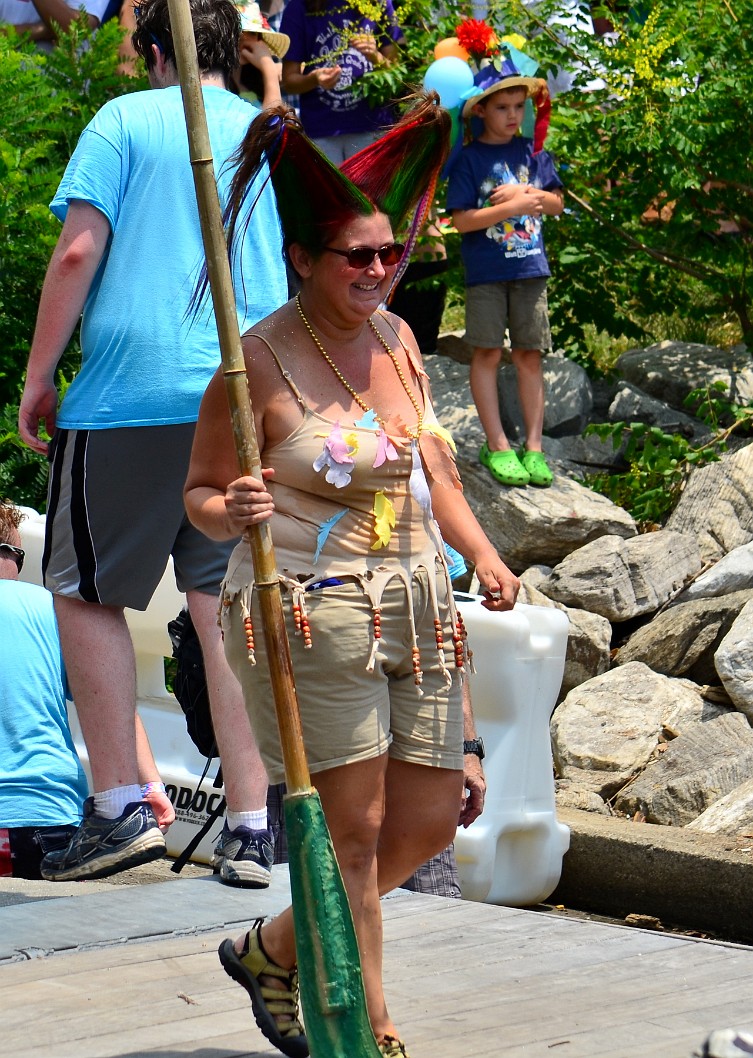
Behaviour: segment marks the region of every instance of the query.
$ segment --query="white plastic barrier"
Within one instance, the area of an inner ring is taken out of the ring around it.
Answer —
[[[556,888],[561,872],[562,858],[569,846],[569,829],[556,819],[549,721],[562,682],[568,633],[568,619],[561,610],[519,604],[509,613],[492,613],[481,606],[481,597],[455,593],[465,623],[476,671],[469,683],[478,732],[485,742],[487,790],[484,813],[467,829],[458,828],[455,845],[462,894],[465,898],[512,906],[527,906],[542,901]]]
[[[456,849],[462,891],[465,898],[522,907],[543,900],[555,889],[569,842],[569,830],[556,821],[548,723],[562,679],[569,622],[560,610],[519,605],[510,613],[493,614],[481,606],[480,597],[458,594],[457,598],[468,630],[476,672],[471,678],[471,693],[479,733],[484,739],[487,755],[484,765],[488,785],[485,812],[468,830],[458,829]],[[180,705],[164,686],[164,658],[172,653],[166,624],[179,613],[185,599],[176,589],[171,561],[146,612],[125,610],[136,653],[138,709],[148,733],[157,765],[176,809],[176,822],[165,836],[169,854],[178,855],[196,833],[222,793],[211,786],[218,762],[214,763],[196,796],[205,762],[189,738]],[[22,543],[27,552],[23,578],[41,584],[41,560],[44,536],[44,516],[25,508],[26,518],[21,525]],[[191,858],[208,863],[221,825],[220,821],[204,838]],[[70,708],[71,726],[78,751],[88,775],[88,758],[74,708]],[[197,810],[187,810],[193,801]]]
[[[178,614],[186,600],[176,587],[171,559],[148,609],[143,612],[126,608],[125,613],[135,648],[137,671],[137,706],[150,740],[156,763],[176,811],[176,821],[165,836],[169,855],[178,856],[195,835],[224,792],[211,785],[220,762],[215,760],[199,790],[199,782],[206,763],[187,734],[185,719],[177,700],[165,688],[164,657],[170,657],[173,651],[166,625]],[[22,578],[41,585],[41,563],[44,540],[44,516],[29,508],[24,508],[25,518],[20,527],[22,545],[27,552]],[[213,848],[222,826],[222,817],[202,840],[191,858],[197,862],[211,863]],[[68,711],[75,744],[85,770],[91,783],[88,757],[74,705]]]

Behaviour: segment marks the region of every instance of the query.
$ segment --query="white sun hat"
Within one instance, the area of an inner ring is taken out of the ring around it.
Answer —
[[[258,2],[237,3],[238,10],[241,18],[241,31],[260,34],[264,42],[278,59],[282,59],[288,50],[290,43],[290,39],[288,35],[272,30],[266,18],[261,12]]]

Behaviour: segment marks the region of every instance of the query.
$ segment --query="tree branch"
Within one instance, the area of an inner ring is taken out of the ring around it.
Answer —
[[[582,209],[597,220],[597,222],[611,231],[633,249],[644,253],[663,264],[705,282],[712,278],[719,280],[727,278],[725,273],[719,270],[708,267],[694,266],[686,259],[673,254],[669,251],[661,251],[651,247],[632,236],[618,225],[610,221],[601,213],[566,187],[565,194],[570,198]]]

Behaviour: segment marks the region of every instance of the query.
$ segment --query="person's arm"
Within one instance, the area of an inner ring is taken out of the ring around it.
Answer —
[[[375,36],[369,33],[364,33],[353,37],[349,45],[359,51],[375,67],[391,65],[397,59],[398,49],[394,43],[385,43],[380,46]]]
[[[239,477],[238,468],[224,379],[220,370],[213,377],[202,399],[184,492],[185,508],[192,524],[211,539],[221,541],[236,539],[249,526],[267,520],[273,512],[272,498],[261,481],[250,477]],[[262,415],[256,410],[258,391],[254,388],[255,400],[255,424],[259,450],[263,450],[264,439]],[[264,469],[262,477],[267,478],[274,472]]]
[[[118,17],[120,28],[126,32],[119,49],[120,61],[116,71],[123,76],[136,76],[136,63],[138,56],[132,42],[132,36],[136,28],[134,5],[134,0],[123,0]]]
[[[317,88],[328,89],[333,88],[340,79],[342,69],[339,65],[318,67],[306,73],[302,72],[305,64],[298,62],[283,60],[282,65],[282,89],[287,93],[293,95],[302,95]]]
[[[55,35],[49,27],[41,20],[32,22],[0,26],[0,32],[7,36],[10,31],[14,31],[19,35],[27,35],[33,41],[37,43],[44,41],[55,40]]]
[[[541,216],[544,211],[544,201],[546,197],[554,197],[552,193],[539,190],[528,183],[500,184],[489,196],[490,205],[466,210],[452,210],[453,224],[458,232],[463,233],[486,229],[510,217],[523,216]]]
[[[35,36],[33,29],[30,34],[34,40],[51,39],[57,39],[57,26],[64,32],[68,31],[72,22],[79,17],[79,8],[69,7],[65,0],[33,0],[33,5],[36,9],[46,29],[46,36]],[[91,29],[96,29],[100,23],[99,18],[87,13],[88,22]],[[32,23],[32,27],[38,24]],[[18,27],[19,31],[23,27]]]
[[[464,754],[464,789],[459,820],[459,826],[466,828],[483,812],[486,789],[486,783],[481,760],[475,753]],[[462,696],[464,731],[464,741],[474,741],[477,735],[468,679],[466,678],[462,685]]]
[[[142,786],[142,798],[150,804],[155,814],[159,828],[164,833],[175,820],[175,813],[174,808],[165,791],[163,783],[155,761],[149,740],[141,718],[137,712],[136,717],[136,745],[139,782]]]
[[[482,603],[489,610],[500,611],[512,609],[516,600],[520,585],[518,578],[511,572],[499,556],[478,522],[462,492],[458,489],[434,483],[431,492],[432,507],[444,540],[463,555],[465,559],[473,563],[481,588],[488,595]]]
[[[253,65],[261,74],[263,85],[261,104],[263,109],[275,107],[282,103],[281,89],[281,64],[276,62],[269,48],[259,34],[242,33],[240,47],[240,63]]]
[[[48,445],[39,436],[40,420],[44,420],[47,433],[52,436],[56,417],[58,395],[55,384],[56,367],[77,325],[93,280],[107,246],[110,233],[110,225],[104,214],[94,206],[81,201],[71,201],[63,227],[45,276],[19,413],[19,432],[23,441],[35,451],[46,454]]]
[[[547,216],[558,216],[563,212],[564,206],[564,194],[561,188],[554,188],[549,190],[541,191],[543,212]]]

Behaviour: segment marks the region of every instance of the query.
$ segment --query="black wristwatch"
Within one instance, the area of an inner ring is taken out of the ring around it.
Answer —
[[[463,751],[464,755],[471,754],[478,756],[479,760],[483,760],[485,756],[484,744],[482,738],[478,737],[470,740],[464,740],[463,745]]]

